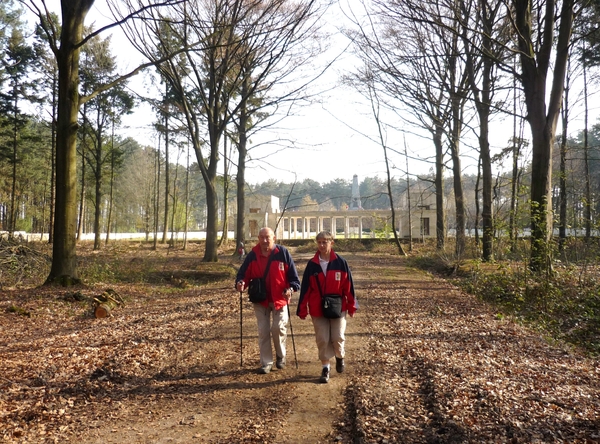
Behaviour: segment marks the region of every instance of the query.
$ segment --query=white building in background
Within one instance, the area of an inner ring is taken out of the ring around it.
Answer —
[[[393,237],[391,222],[392,210],[367,210],[360,208],[338,211],[283,211],[279,205],[279,199],[275,196],[256,196],[247,199],[246,230],[246,239],[257,239],[260,228],[267,226],[273,229],[278,239],[310,239],[315,237],[317,233],[323,230],[330,231],[336,238],[358,238]],[[426,238],[435,237],[436,212],[435,207],[435,194],[421,189],[411,190],[410,196],[405,192],[399,198],[395,216],[396,220],[396,229],[401,238]],[[409,200],[410,204],[412,228],[409,223]]]

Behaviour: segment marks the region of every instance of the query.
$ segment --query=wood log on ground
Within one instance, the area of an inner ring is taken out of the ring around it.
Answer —
[[[115,308],[124,304],[123,300],[113,289],[108,289],[97,298],[93,299],[95,300],[96,304],[94,311],[95,318],[103,318],[108,317]]]

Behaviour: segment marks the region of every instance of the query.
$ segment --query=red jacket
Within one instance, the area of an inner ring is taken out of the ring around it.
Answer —
[[[295,265],[288,250],[283,246],[276,244],[271,253],[273,257],[270,264],[267,279],[267,300],[260,303],[266,308],[271,300],[276,311],[287,305],[287,300],[284,294],[284,290],[291,287],[296,291],[300,289],[300,283]],[[236,282],[243,280],[245,284],[245,288],[248,288],[251,279],[263,277],[264,271],[258,258],[261,254],[260,245],[257,244],[246,257],[244,262],[237,273]]]
[[[319,252],[309,261],[305,269],[302,281],[300,295],[297,310],[297,315],[304,320],[309,313],[313,317],[323,317],[321,305],[321,294],[317,285],[317,278],[323,294],[337,294],[342,296],[342,311],[347,311],[349,315],[353,315],[359,306],[355,295],[352,277],[350,269],[345,259],[338,255],[332,250],[330,256],[326,277],[323,273],[319,260]]]

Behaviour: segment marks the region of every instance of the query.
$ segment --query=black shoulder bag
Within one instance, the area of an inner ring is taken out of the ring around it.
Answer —
[[[321,305],[324,318],[332,319],[336,319],[342,317],[342,296],[335,294],[327,294],[323,295],[318,277],[319,273],[315,273],[314,276],[316,280],[319,291],[321,298]]]
[[[253,303],[261,303],[267,299],[266,278],[268,274],[270,266],[271,261],[273,257],[273,253],[271,251],[266,267],[263,277],[251,279],[249,284],[248,291],[249,301]]]

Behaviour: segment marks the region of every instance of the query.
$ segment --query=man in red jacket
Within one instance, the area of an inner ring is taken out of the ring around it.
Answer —
[[[329,381],[331,357],[336,357],[336,369],[338,373],[344,372],[346,313],[352,318],[358,307],[358,303],[355,297],[353,282],[350,269],[345,259],[335,253],[332,249],[334,242],[332,234],[324,230],[317,235],[318,250],[313,258],[308,262],[303,275],[299,300],[297,310],[297,315],[304,320],[309,313],[314,327],[319,358],[323,366],[320,381],[325,384]],[[332,318],[325,317],[325,313],[323,309],[323,298],[326,294],[341,299],[339,312]]]
[[[240,293],[248,286],[252,280],[265,277],[266,291],[266,299],[261,302],[253,303],[255,314],[257,320],[260,355],[260,373],[266,374],[271,371],[273,364],[272,348],[270,343],[272,338],[276,353],[276,367],[284,370],[286,363],[286,347],[288,315],[288,305],[294,292],[300,289],[300,283],[294,262],[289,252],[284,246],[275,244],[275,236],[272,228],[264,227],[259,232],[259,240],[257,244],[247,255],[236,276],[236,288]],[[271,323],[271,312],[273,316]]]

